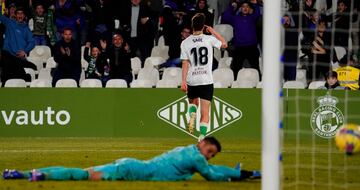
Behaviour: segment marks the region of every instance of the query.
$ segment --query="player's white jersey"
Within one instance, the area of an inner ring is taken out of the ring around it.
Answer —
[[[214,36],[201,34],[202,35],[191,35],[187,38],[181,43],[181,60],[189,60],[190,64],[186,80],[188,85],[194,86],[212,84],[213,82],[212,70],[213,58],[213,47],[220,49],[222,43],[217,39]]]

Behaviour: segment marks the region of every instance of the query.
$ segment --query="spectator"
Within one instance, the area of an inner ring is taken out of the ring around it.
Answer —
[[[195,10],[191,12],[191,14],[190,18],[191,18],[197,13],[202,13],[204,14],[206,18],[205,25],[210,26],[212,27],[214,22],[214,14],[210,12],[209,12],[208,8],[209,9],[207,2],[207,0],[198,0],[196,4]]]
[[[69,79],[74,79],[79,84],[80,77],[81,73],[81,57],[80,48],[79,46],[72,37],[72,29],[70,28],[64,28],[63,31],[62,36],[62,40],[58,41],[55,45],[54,52],[54,59],[57,64],[57,66],[55,69],[53,76],[53,86],[55,86],[57,81],[60,79],[71,78]]]
[[[284,80],[287,81],[292,81],[296,79],[296,69],[298,58],[298,31],[296,27],[291,23],[292,21],[291,17],[288,15],[284,15],[282,19],[282,23],[285,31],[285,42],[284,40],[285,45],[283,54],[284,70]]]
[[[35,44],[38,45],[47,45],[46,34],[46,23],[47,25],[46,18],[46,14],[44,8],[45,7],[41,4],[37,4],[34,9],[33,5],[32,0],[29,0],[29,7],[30,7],[33,19],[33,35],[35,40]]]
[[[348,88],[352,90],[359,90],[359,85],[360,69],[359,69],[355,67],[354,68],[355,60],[353,55],[349,56],[346,54],[339,62],[340,67],[337,69],[336,70],[338,78],[340,85],[346,88]]]
[[[82,21],[80,18],[80,8],[77,2],[79,0],[56,0],[54,5],[55,9],[55,24],[57,28],[57,38],[59,41],[62,37],[61,38],[61,33],[64,29],[65,28],[70,28],[72,32],[72,38],[75,40],[80,40],[79,35],[79,31],[82,25]]]
[[[214,10],[214,18],[215,24],[216,24],[220,23],[217,21],[219,21],[219,17],[221,14],[222,13],[227,9],[229,4],[230,4],[230,0],[208,0],[208,2],[209,8]]]
[[[191,33],[191,29],[189,26],[185,26],[182,30],[180,35],[177,35],[172,43],[169,44],[169,59],[163,64],[159,67],[181,67],[181,63],[180,56],[181,51],[180,46],[182,41],[188,37],[189,37]]]
[[[330,69],[330,64],[331,58],[330,54],[331,36],[326,30],[326,23],[324,20],[320,20],[317,25],[317,33],[311,38],[313,39],[312,43],[310,47],[310,53],[308,54],[309,60],[308,58],[309,63],[308,68],[308,79],[311,80],[315,80],[324,79],[326,74]]]
[[[109,60],[110,70],[110,78],[113,79],[125,79],[128,85],[129,86],[132,80],[131,65],[131,60],[130,49],[129,45],[125,42],[124,41],[123,37],[119,34],[114,34],[112,40],[112,45],[108,47],[106,41],[101,41],[102,51],[103,54],[104,52],[105,58]]]
[[[335,31],[334,44],[336,46],[341,46],[347,49],[348,47],[348,43],[350,31],[349,32],[350,24],[350,10],[349,10],[345,0],[338,0],[337,6],[337,12],[335,16],[331,15],[327,19],[333,24],[334,24]]]
[[[100,44],[99,43],[101,39],[105,39],[108,41],[106,42],[111,42],[111,34],[114,29],[114,16],[111,11],[112,9],[112,5],[109,1],[101,0],[95,0],[88,2],[88,3],[92,10],[91,14],[89,31],[88,32],[88,37],[87,41],[91,42],[94,46],[99,46]]]
[[[0,21],[4,24],[5,28],[5,35],[4,44],[1,58],[2,66],[2,72],[1,79],[3,85],[8,79],[17,78],[21,78],[27,81],[31,80],[30,76],[25,73],[24,68],[31,68],[35,70],[37,69],[35,65],[27,61],[26,58],[27,54],[34,48],[35,44],[32,34],[28,26],[25,22],[25,16],[24,12],[22,8],[18,8],[15,12],[16,19],[11,19],[5,16],[0,13]]]
[[[16,9],[16,5],[13,3],[11,3],[5,10],[5,14],[8,18],[16,20],[16,15],[15,13]]]
[[[145,59],[151,55],[151,52],[154,45],[155,34],[153,20],[151,19],[148,7],[140,4],[141,0],[131,0],[132,4],[131,9],[131,15],[129,15],[129,21],[131,28],[130,33],[130,37],[131,37],[130,41],[131,57],[139,56],[141,60],[144,64]],[[136,54],[139,49],[140,55]]]
[[[100,79],[103,83],[103,87],[104,86],[109,78],[109,66],[107,62],[104,54],[100,52],[99,48],[96,46],[91,47],[91,43],[87,42],[85,46],[84,55],[84,59],[89,63],[88,67],[85,72],[85,77],[88,78]],[[91,48],[91,53],[89,56],[89,52]]]
[[[172,54],[170,46],[176,44],[179,39],[180,35],[179,35],[184,27],[184,26],[188,26],[191,24],[185,23],[191,19],[189,19],[185,18],[188,16],[185,12],[181,12],[177,11],[174,7],[166,6],[165,6],[162,13],[162,25],[163,30],[162,32],[164,37],[165,43],[165,45],[169,45],[169,56],[171,56],[170,54]]]
[[[324,86],[318,88],[321,89],[326,89],[330,90],[331,89],[340,90],[344,90],[345,88],[341,86],[340,85],[337,77],[337,73],[334,71],[329,71],[326,75],[326,82]]]
[[[233,2],[229,8],[225,11],[222,17],[222,22],[225,24],[229,24],[233,26],[234,30],[234,35],[233,44],[234,48],[233,57],[233,61],[231,67],[234,73],[234,78],[236,79],[238,71],[243,67],[244,60],[248,59],[251,68],[258,70],[260,76],[259,59],[260,53],[258,49],[258,43],[256,27],[257,27],[257,21],[261,16],[259,8],[257,4],[253,4],[247,1],[243,1],[245,2],[239,3]]]

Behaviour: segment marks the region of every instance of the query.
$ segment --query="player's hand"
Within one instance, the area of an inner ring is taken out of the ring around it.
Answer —
[[[181,90],[186,93],[187,93],[187,83],[186,82],[182,82],[181,86]]]
[[[205,25],[206,30],[207,32],[212,34],[214,30],[212,27]]]
[[[90,48],[91,47],[91,43],[90,42],[86,42],[85,47]]]

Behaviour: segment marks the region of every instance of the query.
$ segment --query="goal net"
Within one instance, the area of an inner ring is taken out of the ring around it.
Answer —
[[[358,14],[359,2],[355,0],[281,0],[281,7],[282,28],[281,35],[281,49],[283,65],[281,81],[297,81],[303,85],[296,86],[292,89],[284,88],[282,92],[280,115],[280,152],[280,189],[360,189],[360,154],[347,155],[337,149],[334,138],[337,131],[344,124],[352,123],[360,125],[360,95],[358,91],[317,89],[324,88],[327,76],[344,64],[352,64],[357,68],[359,47],[359,25]],[[267,1],[263,3],[272,3],[272,1]],[[264,17],[269,16],[265,12]],[[267,64],[264,58],[264,65]],[[303,87],[307,89],[298,89]]]

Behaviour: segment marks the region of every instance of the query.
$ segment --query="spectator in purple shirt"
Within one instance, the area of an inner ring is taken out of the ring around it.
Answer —
[[[231,5],[222,15],[222,23],[232,25],[234,29],[234,33],[233,44],[234,48],[233,57],[233,61],[230,68],[234,71],[234,77],[236,80],[238,71],[243,67],[243,62],[247,59],[249,63],[251,68],[258,70],[260,75],[259,63],[259,59],[260,53],[258,47],[257,48],[258,42],[256,28],[257,21],[261,16],[261,14],[258,5],[246,1],[240,3],[234,2]]]

